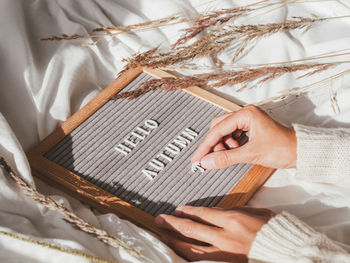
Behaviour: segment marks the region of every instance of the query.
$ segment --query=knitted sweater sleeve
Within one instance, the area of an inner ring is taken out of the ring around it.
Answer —
[[[294,216],[286,212],[282,212],[271,219],[262,228],[258,233],[251,247],[248,257],[250,263],[274,262],[283,263],[288,263],[292,262],[301,263],[331,263],[335,262],[340,263],[350,263],[350,255],[333,241],[328,238],[324,235],[316,231]]]
[[[250,262],[254,263],[267,262],[277,262],[281,263],[288,262],[309,263],[313,262],[322,263],[339,262],[341,263],[350,262],[350,255],[333,241],[328,238],[324,235],[316,231],[294,216],[286,212],[282,212],[271,219],[262,228],[258,233],[251,247],[248,257]],[[329,129],[309,127],[301,125],[294,125],[297,138],[297,176],[313,181],[331,183],[335,183],[340,179],[350,180],[350,130],[344,129]]]
[[[293,126],[296,132],[297,140],[297,176],[306,179],[310,181],[328,183],[337,183],[340,179],[350,181],[350,129],[332,129],[309,127],[307,126],[294,124]]]

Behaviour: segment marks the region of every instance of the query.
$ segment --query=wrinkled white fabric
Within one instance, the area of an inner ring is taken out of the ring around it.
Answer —
[[[58,212],[49,210],[24,195],[10,178],[5,171],[0,170],[0,231],[9,232],[22,235],[27,238],[39,240],[65,248],[73,249],[94,256],[99,256],[105,259],[126,262],[144,262],[143,260],[139,260],[123,250],[114,249],[105,245],[92,236],[74,228],[63,220],[62,215]],[[151,234],[139,228],[127,221],[121,220],[113,214],[109,214],[96,216],[90,209],[84,206],[79,202],[55,189],[37,181],[39,190],[44,194],[49,195],[69,209],[74,211],[79,216],[95,226],[106,230],[109,234],[118,236],[126,242],[139,250],[145,256],[157,262],[183,262],[176,255]],[[0,262],[91,262],[80,257],[6,236],[0,233]],[[1,148],[0,155],[4,157],[12,167],[16,167],[19,172],[27,182],[33,183],[33,178],[29,177],[30,173],[21,147],[2,116],[0,114],[0,145],[8,148]]]
[[[177,13],[193,16],[203,11],[243,5],[249,1],[152,0],[87,1],[1,0],[0,5],[0,32],[2,37],[0,42],[1,80],[0,88],[1,134],[0,152],[29,184],[35,185],[22,149],[27,151],[52,131],[60,123],[81,107],[112,81],[123,66],[122,59],[136,52],[160,45],[164,46],[174,42],[180,30],[189,24],[182,24],[128,35],[124,34],[112,38],[107,37],[95,46],[83,47],[79,45],[92,40],[41,42],[40,38],[62,33],[71,34],[83,34],[100,25],[126,25],[164,17]],[[279,170],[272,177],[256,194],[249,204],[253,206],[269,207],[277,212],[284,210],[297,216],[315,229],[344,244],[345,249],[350,245],[350,199],[348,186],[317,183],[312,183],[296,178],[294,170]],[[48,241],[112,260],[134,262],[126,253],[109,248],[93,238],[74,229],[62,220],[59,214],[47,210],[24,197],[10,180],[1,171],[0,188],[0,226],[5,229]],[[349,48],[350,38],[347,33],[350,29],[350,20],[346,18],[316,24],[304,34],[297,30],[286,33],[281,33],[256,41],[247,54],[238,60],[238,64],[254,64],[299,59],[306,56],[313,56]],[[297,123],[325,127],[350,127],[349,76],[345,75],[318,88],[310,96],[297,98],[291,95],[281,102],[272,102],[263,107],[272,117],[286,125]],[[159,262],[181,261],[174,254],[151,236],[127,222],[122,221],[113,215],[97,215],[74,199],[40,182],[36,182],[36,187],[45,194],[53,195],[88,221],[110,232],[132,240],[148,256]],[[349,15],[350,5],[346,0],[339,1],[307,1],[262,9],[248,17],[239,19],[236,23],[257,23],[282,21],[293,16],[309,16],[313,14],[323,17]],[[306,79],[295,80],[290,74],[260,87],[237,93],[230,87],[221,88],[218,93],[235,101],[246,103],[254,103],[276,95],[282,90],[303,86],[347,69],[345,64]],[[50,255],[49,260],[80,262],[76,259],[58,252],[32,246],[31,256],[16,242],[1,237],[0,244],[0,255],[8,262],[20,262],[30,256],[26,262],[47,262],[48,258],[42,259],[39,255]],[[230,62],[230,52],[219,55],[223,61]],[[331,107],[330,97],[337,92],[337,102]],[[202,58],[200,65],[213,65],[211,61]],[[348,60],[348,57],[341,57],[336,60]]]

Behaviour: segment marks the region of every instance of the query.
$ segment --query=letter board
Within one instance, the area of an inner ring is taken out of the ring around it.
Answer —
[[[172,76],[162,71],[153,69],[133,69],[125,72],[88,104],[72,116],[28,154],[33,172],[44,180],[60,188],[103,212],[112,212],[156,233],[160,233],[154,222],[153,217],[161,213],[172,213],[177,206],[184,205],[229,207],[235,205],[243,205],[257,189],[272,173],[273,169],[247,164],[238,164],[225,169],[192,172],[189,159],[207,132],[212,118],[232,110],[238,110],[238,106],[201,88],[194,87],[184,90],[167,91],[155,90],[131,100],[124,98],[110,100],[111,97],[119,92],[130,91],[138,87],[139,83],[157,77]]]

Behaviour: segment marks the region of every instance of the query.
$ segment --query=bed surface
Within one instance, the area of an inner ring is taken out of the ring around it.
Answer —
[[[242,5],[248,1],[185,1],[155,0],[113,1],[109,0],[93,1],[23,1],[2,0],[0,4],[0,30],[2,37],[0,44],[1,76],[0,97],[0,155],[6,158],[25,180],[43,193],[51,196],[63,203],[89,222],[129,241],[157,262],[182,262],[179,258],[150,234],[111,214],[98,215],[72,198],[32,177],[24,152],[37,144],[69,116],[84,105],[115,78],[125,65],[121,60],[138,51],[144,51],[160,44],[165,45],[173,43],[182,28],[190,24],[183,24],[132,34],[123,34],[113,38],[107,37],[95,46],[81,47],[89,40],[41,42],[40,38],[62,33],[71,34],[83,34],[100,25],[127,25],[160,18],[180,12],[193,17],[200,12],[222,8],[230,8]],[[249,202],[251,206],[266,207],[278,212],[285,210],[294,214],[313,227],[343,244],[346,249],[350,250],[350,185],[334,185],[308,182],[295,176],[295,169],[277,171]],[[62,220],[59,214],[45,209],[24,196],[12,181],[0,171],[0,230],[19,233],[115,261],[137,262],[124,252],[111,249],[90,236],[74,229]],[[349,49],[350,18],[345,18],[317,24],[304,34],[298,31],[274,35],[259,41],[237,64],[255,64],[293,60],[328,53],[332,51]],[[288,97],[282,101],[267,103],[261,107],[276,120],[288,126],[295,123],[325,127],[350,127],[350,99],[349,75],[316,88],[310,96]],[[296,16],[309,16],[313,14],[323,17],[350,15],[350,5],[345,1],[334,1],[301,1],[304,3],[285,4],[278,8],[265,9],[256,15],[237,21],[243,23],[261,23],[281,21]],[[77,262],[76,256],[25,243],[0,235],[0,260],[6,254],[6,262],[44,262],[49,257],[55,262]],[[258,102],[278,95],[280,91],[310,83],[287,75],[258,88],[236,93],[228,86],[215,92],[233,101],[246,104]],[[332,105],[330,99],[336,93],[337,97],[336,106]],[[198,63],[213,65],[212,61],[204,59]],[[223,54],[219,57],[224,61],[228,60],[229,54]],[[309,81],[316,81],[321,76],[313,76]],[[345,65],[336,71],[347,70]],[[79,258],[80,262],[90,262],[86,259]]]

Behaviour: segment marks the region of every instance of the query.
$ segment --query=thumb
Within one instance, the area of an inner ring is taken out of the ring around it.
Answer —
[[[234,149],[233,149],[214,152],[208,154],[203,157],[200,162],[202,167],[206,169],[216,169],[225,168],[235,164],[242,163],[250,163],[252,159],[254,151],[249,151],[249,143],[245,145]]]

